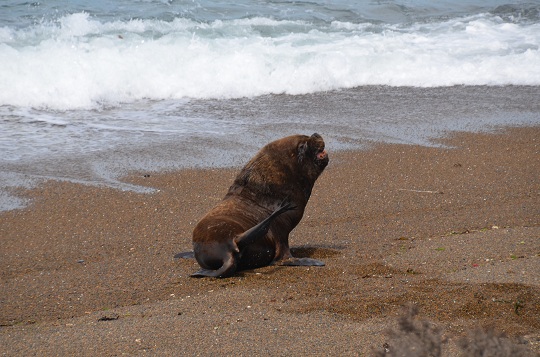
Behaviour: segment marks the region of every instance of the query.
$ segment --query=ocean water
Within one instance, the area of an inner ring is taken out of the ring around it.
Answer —
[[[453,130],[484,130],[503,125],[540,125],[540,3],[532,1],[487,0],[453,1],[329,1],[323,0],[301,1],[191,1],[126,0],[110,1],[26,1],[5,0],[0,3],[0,188],[0,208],[18,206],[21,202],[9,195],[9,188],[50,178],[136,189],[117,180],[125,171],[238,165],[267,141],[289,134],[319,132],[326,138],[330,150],[358,148],[377,141],[431,145],[436,137]]]

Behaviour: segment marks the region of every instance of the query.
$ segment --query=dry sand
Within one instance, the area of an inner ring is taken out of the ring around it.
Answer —
[[[521,336],[528,349],[540,353],[540,127],[511,129],[489,134],[462,133],[441,141],[450,147],[439,148],[399,145],[378,145],[367,151],[330,153],[330,164],[317,183],[303,220],[293,232],[290,241],[296,256],[309,256],[326,261],[326,267],[270,267],[242,272],[234,277],[220,280],[189,278],[197,268],[195,260],[173,259],[174,254],[191,248],[191,232],[197,220],[224,195],[237,170],[187,170],[169,173],[136,173],[125,180],[158,189],[154,194],[141,194],[53,181],[21,194],[34,199],[28,208],[0,213],[0,354],[12,356],[49,355],[308,355],[372,355],[372,349],[393,343],[384,331],[395,325],[404,305],[417,304],[420,318],[432,321],[449,340],[444,347],[444,355],[456,355],[456,341],[470,329],[480,326],[492,326],[511,337]]]

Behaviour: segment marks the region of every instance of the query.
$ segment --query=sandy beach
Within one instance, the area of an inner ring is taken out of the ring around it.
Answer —
[[[191,249],[191,233],[198,219],[224,196],[238,169],[183,170],[171,173],[136,172],[122,181],[157,189],[146,194],[51,180],[33,189],[17,192],[32,202],[27,208],[0,212],[0,354],[8,356],[97,355],[277,355],[281,356],[318,355],[372,355],[374,350],[393,345],[387,329],[394,327],[405,306],[412,304],[419,308],[418,319],[426,319],[442,330],[444,356],[459,355],[457,344],[473,328],[490,326],[533,353],[540,353],[540,127],[502,129],[492,133],[459,133],[438,141],[441,147],[388,144],[374,145],[370,150],[334,153],[329,146],[330,164],[316,184],[304,218],[289,239],[296,255],[325,260],[326,267],[270,267],[242,272],[228,279],[195,279],[188,276],[198,268],[194,260],[174,259],[174,254]]]

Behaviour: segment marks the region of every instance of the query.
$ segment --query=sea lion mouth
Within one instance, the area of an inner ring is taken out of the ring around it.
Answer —
[[[322,169],[324,169],[327,165],[329,161],[328,155],[324,147],[317,150],[315,157],[315,162],[318,167]]]
[[[323,160],[328,157],[326,150],[323,148],[321,149],[317,152],[316,157],[319,160]]]

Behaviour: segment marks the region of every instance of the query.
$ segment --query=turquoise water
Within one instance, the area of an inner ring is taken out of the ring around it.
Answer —
[[[379,1],[375,2],[327,1],[246,1],[229,4],[219,1],[54,1],[27,3],[4,1],[0,8],[0,104],[16,107],[60,110],[101,109],[142,100],[228,98],[253,97],[268,94],[303,94],[368,85],[431,87],[458,85],[540,85],[540,5],[524,4],[507,5],[502,1]]]

